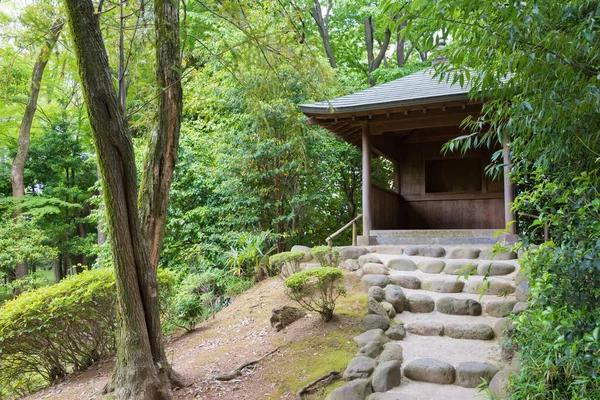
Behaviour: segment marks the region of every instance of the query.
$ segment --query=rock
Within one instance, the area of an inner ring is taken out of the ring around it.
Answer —
[[[498,320],[494,325],[493,329],[496,336],[496,337],[500,338],[505,337],[509,337],[511,336],[514,329],[514,328],[510,320],[510,319],[505,317]]]
[[[320,268],[321,266],[320,264],[316,263],[301,263],[300,266],[301,270],[305,271],[313,269]]]
[[[384,317],[388,317],[388,315],[386,311],[383,307],[377,300],[372,297],[368,297],[367,306],[368,310],[368,314],[374,314],[379,315]]]
[[[368,314],[362,318],[359,324],[359,329],[363,332],[369,331],[375,329],[380,329],[384,331],[387,330],[390,324],[390,320],[389,317],[380,315],[372,314]]]
[[[355,275],[359,278],[361,278],[365,275],[364,274],[363,270],[359,268],[359,269],[355,271]]]
[[[462,292],[464,286],[464,282],[454,280],[450,281],[446,280],[433,280],[429,281],[425,281],[421,283],[421,288],[425,290],[435,291],[441,293],[457,293]]]
[[[271,326],[275,328],[279,331],[290,325],[296,321],[302,318],[306,315],[305,311],[299,308],[288,306],[284,306],[282,307],[273,309],[270,319]]]
[[[487,251],[481,251],[480,258],[484,260],[489,260],[500,261],[513,260],[518,258],[518,256],[515,252],[504,250],[499,251],[495,253],[494,248]]]
[[[473,262],[447,262],[444,268],[443,273],[451,275],[469,275],[477,269],[479,263]]]
[[[495,336],[493,329],[489,326],[485,324],[447,324],[444,329],[444,332],[446,336],[457,339],[484,340],[493,340]]]
[[[375,263],[365,263],[362,268],[366,276],[367,275],[387,275],[388,273],[388,269],[383,264]]]
[[[452,250],[448,256],[448,258],[453,259],[476,259],[478,258],[481,251],[480,249],[472,248],[456,248]]]
[[[370,341],[372,342],[368,342],[365,346],[361,347],[357,354],[357,356],[363,356],[375,359],[375,358],[379,356],[383,349],[383,344],[380,342],[374,341]]]
[[[351,380],[370,377],[377,363],[373,358],[362,356],[357,356],[351,360],[345,371],[343,375],[343,379],[347,380]]]
[[[445,266],[445,262],[440,260],[429,260],[427,261],[423,261],[418,264],[418,267],[422,272],[432,274],[439,274],[443,270]]]
[[[385,288],[386,295],[385,299],[388,303],[392,304],[397,313],[403,312],[405,307],[406,298],[400,286],[392,285],[388,284]]]
[[[360,267],[357,260],[353,259],[348,259],[343,262],[344,269],[345,268],[349,271],[357,271]]]
[[[430,257],[437,258],[442,257],[447,253],[443,247],[435,246],[413,246],[405,249],[403,254],[410,256],[417,256]]]
[[[516,269],[514,265],[506,263],[494,262],[490,263],[488,262],[484,262],[479,265],[477,270],[477,274],[483,276],[488,275],[492,276],[505,275],[511,274]]]
[[[419,400],[418,398],[411,395],[400,393],[396,393],[389,392],[385,393],[374,393],[370,395],[367,399],[368,400]]]
[[[411,333],[422,336],[444,336],[444,325],[440,323],[436,322],[415,322],[407,325],[406,329]]]
[[[399,255],[403,253],[403,249],[401,246],[393,245],[379,245],[377,246],[372,248],[371,251],[373,253],[386,254],[395,255]]]
[[[509,301],[491,301],[487,303],[485,308],[487,313],[491,316],[498,318],[501,318],[509,315],[512,311],[514,307],[517,302],[515,301]]]
[[[359,257],[358,260],[359,265],[362,267],[366,264],[371,263],[382,264],[379,258],[374,254],[366,254]]]
[[[382,362],[374,370],[372,378],[372,385],[374,392],[386,392],[400,385],[401,381],[401,376],[400,363],[395,360]]]
[[[509,394],[507,390],[508,385],[512,375],[516,374],[517,370],[511,367],[503,369],[496,373],[490,382],[488,387],[490,394],[494,395],[499,399],[504,399],[508,398]]]
[[[365,275],[361,277],[361,282],[365,285],[370,287],[373,286],[385,287],[390,284],[390,279],[388,276],[382,275]],[[362,271],[362,268],[361,270],[358,271]]]
[[[417,269],[417,266],[414,261],[408,258],[396,258],[388,261],[387,264],[388,268],[400,271],[413,271]]]
[[[393,305],[392,304],[385,301],[382,301],[380,304],[386,312],[388,317],[390,318],[394,318],[395,317],[397,313]]]
[[[306,246],[298,245],[294,245],[291,249],[292,252],[297,251],[301,251],[305,253],[305,257],[299,262],[306,262],[306,263],[311,261],[313,257],[310,253],[311,252],[311,248]]]
[[[405,328],[403,324],[396,324],[398,325],[393,325],[389,327],[390,328],[386,331],[386,335],[392,340],[403,340],[406,336],[406,332]]]
[[[418,381],[441,384],[452,384],[455,380],[455,371],[453,365],[431,358],[424,358],[422,359],[418,359],[411,362],[404,368],[404,374],[407,378]]]
[[[326,400],[365,400],[372,392],[371,379],[356,379],[334,390],[327,396]]]
[[[513,293],[515,289],[510,283],[496,280],[489,280],[485,281],[469,281],[467,284],[466,291],[470,293],[488,295],[497,295],[502,296]]]
[[[519,314],[527,309],[528,309],[528,303],[526,302],[517,302],[514,306],[512,312],[512,313],[517,314]]]
[[[368,289],[368,296],[373,298],[377,301],[380,302],[384,300],[385,298],[385,292],[383,288],[378,286],[373,286]]]
[[[474,300],[470,299],[457,299],[450,297],[444,297],[437,300],[436,306],[438,311],[445,314],[479,316],[482,312],[482,308],[480,303]]]
[[[359,348],[363,347],[369,342],[374,341],[379,342],[385,344],[390,340],[384,333],[383,329],[376,329],[367,331],[360,335],[353,337]]]
[[[391,275],[390,278],[391,283],[408,289],[418,289],[421,287],[421,283],[420,279],[414,276],[406,275]]]
[[[435,307],[435,303],[433,299],[429,296],[422,294],[414,294],[408,298],[408,310],[412,313],[428,313],[433,312]]]
[[[463,362],[458,365],[456,369],[456,383],[463,387],[470,388],[474,388],[482,384],[482,378],[489,384],[495,375],[499,372],[499,368],[491,364],[476,362]]]
[[[392,361],[393,360],[397,361],[401,364],[403,361],[403,349],[401,345],[397,343],[390,342],[390,343],[385,344],[382,352],[379,359],[380,362]]]
[[[339,248],[340,259],[341,261],[352,260],[358,260],[359,257],[363,255],[367,254],[367,249],[364,247],[345,247],[340,249]]]
[[[519,283],[515,289],[515,296],[518,302],[525,302],[528,300],[529,290],[529,285],[528,281],[524,281]]]

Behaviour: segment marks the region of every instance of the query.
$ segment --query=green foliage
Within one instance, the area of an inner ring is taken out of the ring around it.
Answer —
[[[46,271],[37,271],[34,273],[30,273],[21,279],[13,281],[6,285],[10,290],[14,293],[22,294],[39,288],[53,284],[54,282],[49,279]]]
[[[300,263],[307,255],[302,251],[291,251],[289,252],[284,252],[270,256],[269,261],[270,269],[272,273],[279,274],[285,279],[289,277],[300,270]]]
[[[275,246],[269,245],[273,240],[273,236],[271,231],[267,231],[256,234],[248,233],[240,234],[236,247],[232,247],[226,254],[226,262],[234,275],[239,277],[243,276],[247,277],[253,275],[259,279],[263,277],[265,274],[270,275],[270,271],[266,270],[265,263],[270,253],[275,250]]]
[[[285,280],[286,292],[291,299],[297,302],[304,308],[310,311],[319,313],[323,321],[327,322],[331,320],[334,314],[337,299],[346,294],[346,288],[340,283],[343,279],[343,272],[336,268],[326,267],[322,267],[296,273]]]
[[[4,392],[22,395],[37,388],[45,382],[52,382],[72,371],[80,371],[114,351],[114,334],[116,321],[115,310],[114,277],[111,270],[99,269],[80,274],[54,285],[43,287],[23,294],[3,304],[0,310],[0,389]]]
[[[316,246],[311,249],[311,255],[318,260],[322,267],[337,267],[340,262],[340,256],[338,250],[327,246]]]

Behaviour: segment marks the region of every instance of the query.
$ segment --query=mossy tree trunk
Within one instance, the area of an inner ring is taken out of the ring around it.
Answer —
[[[91,0],[65,0],[89,119],[91,125],[101,173],[104,199],[116,278],[118,323],[119,329],[117,336],[117,362],[113,376],[106,389],[120,399],[139,399],[158,400],[171,398],[171,370],[165,355],[160,327],[157,280],[156,275],[151,265],[147,242],[142,233],[137,204],[137,179],[133,145],[124,113],[113,85],[107,54],[100,29],[99,18]]]

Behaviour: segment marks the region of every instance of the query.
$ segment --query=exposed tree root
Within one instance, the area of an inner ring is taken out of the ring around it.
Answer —
[[[255,360],[246,363],[236,369],[226,373],[217,375],[212,378],[219,381],[229,381],[241,376],[243,370],[248,367],[258,363],[263,359],[269,356],[278,351],[279,347],[278,347],[273,350],[267,353],[261,357]]]
[[[332,371],[322,376],[310,383],[305,386],[297,392],[296,397],[297,400],[304,400],[303,395],[308,393],[312,391],[315,387],[317,385],[321,383],[326,386],[334,380],[340,379],[340,373],[337,371]]]

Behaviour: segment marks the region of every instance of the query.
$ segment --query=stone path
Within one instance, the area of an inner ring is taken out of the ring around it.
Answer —
[[[509,325],[507,314],[520,312],[526,307],[527,283],[520,277],[517,255],[509,251],[493,254],[490,246],[390,246],[350,247],[340,249],[343,266],[357,274],[365,286],[369,287],[368,310],[360,325],[363,334],[356,337],[358,352],[345,371],[344,379],[351,381],[328,395],[328,400],[464,400],[485,398],[485,394],[477,387],[489,384],[490,390],[501,397],[506,378],[514,369],[501,350],[501,341]]]

